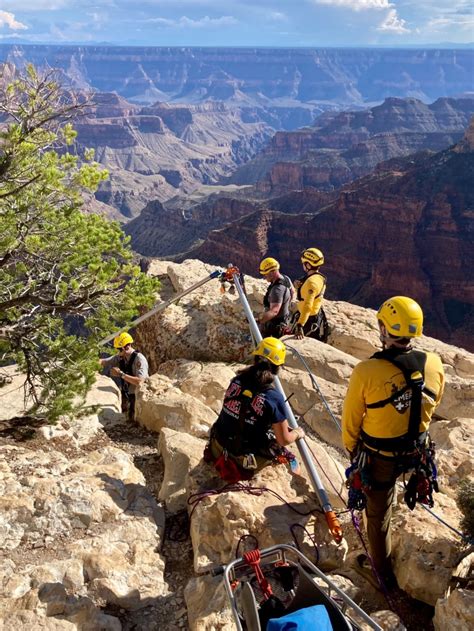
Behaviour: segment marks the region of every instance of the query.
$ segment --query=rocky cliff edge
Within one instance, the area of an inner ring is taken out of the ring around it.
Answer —
[[[251,348],[246,321],[237,296],[221,292],[218,281],[213,280],[143,324],[136,333],[137,345],[149,358],[153,373],[138,393],[136,426],[126,423],[119,411],[119,394],[112,381],[100,375],[89,397],[90,415],[53,426],[35,427],[32,419],[22,419],[21,376],[10,369],[0,392],[2,399],[0,486],[1,490],[0,619],[5,629],[156,630],[161,629],[230,630],[234,628],[220,579],[209,576],[208,569],[233,559],[240,536],[250,533],[258,538],[261,547],[291,540],[289,526],[297,522],[316,538],[320,566],[352,597],[373,614],[385,629],[402,628],[396,615],[387,611],[386,601],[351,569],[354,556],[362,550],[345,510],[344,468],[347,464],[338,429],[297,355],[292,352],[282,374],[283,386],[308,435],[308,443],[335,510],[339,512],[346,539],[337,547],[329,536],[305,473],[293,477],[282,467],[269,467],[256,476],[254,485],[272,489],[292,507],[268,492],[256,495],[227,492],[207,497],[197,504],[188,524],[191,507],[187,502],[190,494],[223,486],[201,458],[209,426],[214,422],[228,381],[247,358]],[[460,537],[418,506],[410,513],[399,495],[394,514],[394,562],[398,582],[407,595],[397,603],[407,628],[427,628],[435,606],[434,629],[463,629],[471,627],[474,595],[468,584],[460,587],[453,579],[464,551]],[[419,347],[440,353],[447,373],[446,393],[431,428],[437,447],[441,492],[436,495],[435,512],[458,531],[460,514],[453,497],[460,479],[472,477],[472,426],[474,391],[474,354],[429,338],[421,338]],[[327,313],[333,329],[328,345],[310,339],[289,342],[307,362],[332,413],[338,418],[352,366],[378,348],[375,312],[343,302],[327,302]],[[162,279],[162,301],[205,277],[214,269],[196,260],[177,264],[154,260],[148,271]],[[265,282],[247,277],[246,286],[252,309],[261,309]],[[303,551],[314,560],[314,548],[306,535],[299,540]]]

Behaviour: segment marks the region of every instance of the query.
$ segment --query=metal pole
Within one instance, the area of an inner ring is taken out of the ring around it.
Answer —
[[[218,277],[223,273],[219,270],[215,270],[210,275],[174,296],[166,301],[156,304],[153,308],[141,316],[131,322],[126,328],[127,330],[137,325],[157,313],[165,309],[170,305],[189,293],[195,290],[211,280]],[[102,346],[113,340],[119,332],[116,332],[101,340],[97,345]]]
[[[297,439],[296,443],[308,473],[322,509],[325,515],[329,529],[338,544],[342,539],[342,529],[330,503],[329,498],[313,463],[309,449],[304,439]],[[249,324],[251,332],[255,340],[259,342],[263,339],[239,279],[239,274],[237,268],[229,268],[233,270],[232,274],[232,278],[237,290]],[[275,385],[285,399],[285,406],[288,423],[293,429],[298,427],[296,419],[290,406],[286,400],[286,396],[280,381],[278,377],[275,377]]]

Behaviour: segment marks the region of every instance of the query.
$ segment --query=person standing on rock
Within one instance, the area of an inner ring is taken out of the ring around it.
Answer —
[[[413,470],[405,495],[408,506],[413,509],[417,500],[427,504],[426,498],[431,496],[429,463],[433,453],[428,431],[432,416],[441,399],[444,386],[444,372],[440,357],[434,353],[414,350],[411,345],[412,338],[422,336],[423,320],[422,308],[413,299],[403,296],[396,296],[384,301],[377,314],[378,323],[383,350],[374,354],[370,359],[361,362],[353,369],[344,403],[342,417],[342,437],[344,446],[349,452],[353,465],[359,467],[362,481],[365,485],[367,529],[370,552],[376,572],[387,587],[397,586],[391,563],[391,526],[392,504],[397,477],[402,473]],[[377,585],[367,557],[362,554],[357,557],[355,569],[373,584]]]
[[[223,479],[231,483],[251,478],[255,472],[270,464],[287,463],[293,472],[298,473],[299,469],[295,456],[284,447],[305,436],[303,428],[290,429],[286,417],[284,396],[273,386],[274,379],[285,360],[286,348],[280,340],[273,337],[266,337],[261,341],[253,352],[254,364],[240,371],[230,384],[225,394],[222,409],[210,432],[210,439],[204,454],[204,459],[208,462],[212,462]]]
[[[294,317],[294,334],[297,339],[302,339],[306,336],[326,342],[329,335],[329,325],[322,304],[326,286],[326,277],[320,272],[320,268],[324,263],[324,254],[317,248],[307,248],[301,252],[301,261],[305,273],[304,277],[295,282],[297,293],[297,310]]]
[[[133,339],[131,335],[126,332],[122,332],[114,338],[114,348],[118,350],[118,354],[110,358],[100,359],[101,366],[109,368],[111,376],[120,378],[120,387],[122,395],[122,412],[126,414],[129,421],[135,421],[135,412],[136,390],[139,384],[143,382],[148,376],[148,363],[144,355],[132,347]]]
[[[284,275],[280,272],[280,265],[278,261],[270,256],[261,261],[259,268],[260,273],[269,284],[267,291],[264,298],[264,312],[257,319],[261,333],[264,336],[279,338],[284,334],[289,324],[290,316],[290,307],[295,295],[295,291],[292,283],[288,276]]]

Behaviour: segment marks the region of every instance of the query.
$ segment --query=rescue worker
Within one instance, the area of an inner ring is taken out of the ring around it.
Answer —
[[[267,291],[264,298],[264,312],[257,319],[262,336],[280,338],[285,332],[289,324],[290,318],[290,306],[296,294],[291,281],[288,276],[284,275],[280,272],[280,264],[275,258],[267,257],[261,261],[259,268],[260,273],[269,284]]]
[[[293,472],[299,473],[295,456],[284,447],[305,436],[303,428],[290,429],[286,417],[284,396],[273,387],[274,378],[285,361],[286,349],[281,341],[273,337],[267,337],[262,340],[253,352],[254,363],[240,371],[231,381],[225,394],[222,409],[210,432],[210,440],[203,458],[208,462],[213,462],[221,477],[229,482],[251,478],[256,471],[272,463],[288,463]]]
[[[135,412],[136,390],[139,384],[143,382],[148,376],[148,363],[144,355],[133,348],[133,338],[128,332],[122,332],[114,338],[114,348],[118,350],[118,354],[109,358],[99,360],[102,367],[110,368],[111,376],[120,378],[120,387],[122,395],[122,412],[127,415],[129,421],[135,421]]]
[[[350,454],[352,462],[359,463],[363,481],[365,478],[367,503],[365,513],[370,553],[378,576],[388,588],[397,586],[391,563],[391,517],[396,479],[402,473],[414,468],[414,494],[420,490],[419,483],[427,484],[429,475],[420,465],[425,462],[432,446],[427,433],[432,416],[441,399],[444,386],[444,372],[440,357],[434,353],[414,350],[411,345],[411,338],[422,336],[423,320],[422,308],[413,299],[403,296],[395,296],[385,301],[380,307],[377,316],[383,350],[357,365],[352,373],[343,407],[342,420],[342,436],[344,446]],[[359,555],[356,560],[356,570],[377,587],[366,555]],[[423,499],[413,497],[411,506],[405,493],[405,499],[410,508]]]
[[[302,339],[307,336],[326,342],[329,335],[329,326],[322,306],[326,285],[326,278],[321,273],[319,268],[324,264],[324,255],[318,248],[307,248],[301,252],[301,261],[305,273],[304,277],[294,283],[297,290],[297,310],[295,316],[294,334],[297,339]]]

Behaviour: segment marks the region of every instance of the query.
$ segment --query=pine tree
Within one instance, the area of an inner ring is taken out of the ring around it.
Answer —
[[[75,132],[71,121],[91,105],[84,99],[80,100],[61,86],[54,71],[38,72],[30,64],[21,75],[15,74],[8,83],[4,77],[12,68],[5,65],[0,90],[0,366],[16,362],[26,374],[27,395],[31,406],[30,413],[40,414],[52,420],[75,409],[78,398],[83,397],[93,383],[98,364],[98,340],[126,324],[144,307],[152,304],[157,282],[143,274],[133,262],[133,255],[128,242],[118,223],[82,211],[83,195],[94,191],[107,174],[94,160],[93,150],[78,156],[74,150]]]

